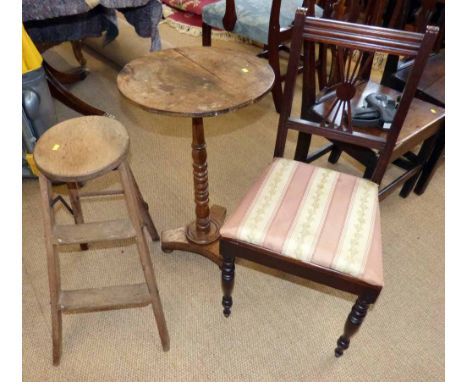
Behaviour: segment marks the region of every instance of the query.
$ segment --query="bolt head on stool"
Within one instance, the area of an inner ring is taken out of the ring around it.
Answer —
[[[34,159],[39,170],[49,179],[66,182],[81,182],[97,177],[117,167],[127,155],[129,147],[129,136],[124,126],[117,120],[101,116],[85,116],[67,120],[52,127],[42,135],[35,146]]]

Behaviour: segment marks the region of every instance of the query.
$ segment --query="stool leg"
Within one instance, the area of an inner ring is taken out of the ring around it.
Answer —
[[[119,167],[122,184],[127,204],[129,215],[136,232],[136,241],[141,263],[143,268],[145,278],[152,301],[152,306],[162,344],[163,350],[168,352],[170,345],[169,336],[162,306],[157,286],[153,268],[146,239],[144,235],[143,227],[144,223],[138,204],[137,194],[128,164],[124,161]]]
[[[129,166],[127,166],[136,194],[138,205],[139,210],[144,222],[150,236],[153,241],[159,241],[160,239],[158,232],[154,224],[149,211],[149,207],[143,198],[137,183],[131,170]]]
[[[62,316],[58,302],[60,290],[60,280],[59,259],[56,246],[53,243],[53,227],[55,222],[54,215],[51,205],[52,198],[51,185],[50,181],[43,175],[39,173],[39,178],[41,197],[43,209],[44,233],[46,245],[48,273],[50,296],[52,327],[53,353],[53,364],[58,365],[60,361],[62,336]]]
[[[67,183],[67,187],[69,192],[70,202],[73,212],[75,224],[83,224],[84,221],[78,189],[79,187],[78,183],[75,182],[71,183]],[[88,250],[89,248],[87,243],[81,243],[80,246],[81,250]]]

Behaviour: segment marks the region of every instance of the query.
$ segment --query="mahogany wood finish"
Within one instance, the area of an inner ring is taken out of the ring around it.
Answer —
[[[324,9],[322,18],[355,23],[359,23],[368,25],[381,26],[384,21],[384,14],[388,5],[388,1],[384,0],[376,0],[365,2],[358,0],[320,0],[316,2]],[[335,85],[340,81],[339,68],[336,49],[333,44],[318,43],[318,55],[315,57],[316,73],[318,84],[318,89],[324,92]],[[329,163],[337,163],[342,151],[335,144],[324,148],[319,152],[314,153],[310,160],[315,159],[330,151]],[[298,158],[307,155],[310,145],[311,139],[311,135],[300,131],[298,141]],[[369,79],[372,67],[369,64],[364,71],[359,74],[362,79]],[[371,60],[374,57],[367,52],[365,58]],[[398,4],[406,0],[396,0]],[[344,61],[349,58],[343,57]]]
[[[186,235],[189,241],[199,245],[210,244],[219,238],[219,227],[217,222],[210,220],[208,181],[208,171],[206,145],[204,135],[203,118],[193,118],[193,138],[192,145],[193,173],[195,196],[195,202],[196,206],[195,210],[196,220],[187,226]]]
[[[219,229],[224,221],[226,209],[220,206],[209,206],[209,191],[207,153],[204,131],[203,118],[229,112],[256,102],[271,89],[274,79],[274,74],[271,69],[263,60],[238,51],[211,47],[191,47],[171,49],[152,53],[131,62],[123,68],[117,79],[119,89],[128,99],[149,111],[167,115],[192,117],[192,149],[195,210],[195,220],[186,226],[162,232],[161,248],[165,252],[179,250],[197,253],[208,258],[217,264],[221,264],[218,247]]]
[[[81,70],[71,73],[64,73],[52,68],[49,64],[45,64],[44,66],[51,95],[66,106],[83,115],[87,115],[110,116],[110,115],[103,111],[94,107],[91,105],[85,102],[68,91],[63,84],[70,84],[83,79],[87,74]]]
[[[83,45],[83,41],[81,40],[77,40],[75,41],[71,41],[71,43],[74,55],[78,62],[80,63],[81,67],[85,67],[87,63],[87,62],[84,56],[83,55],[82,49]]]
[[[283,157],[288,130],[293,129],[304,132],[322,135],[332,140],[357,147],[371,147],[381,153],[370,175],[371,180],[377,183],[381,181],[385,170],[415,91],[419,73],[413,73],[408,86],[402,96],[400,106],[389,134],[375,135],[355,130],[350,123],[351,113],[351,102],[358,94],[358,79],[369,64],[369,56],[377,51],[382,51],[387,53],[404,52],[416,58],[419,65],[423,67],[436,36],[436,31],[430,28],[425,34],[403,32],[372,26],[362,25],[306,16],[306,9],[299,9],[296,14],[283,102],[279,122],[274,157]],[[314,264],[305,262],[270,251],[255,245],[221,237],[220,250],[223,260],[221,277],[223,293],[222,303],[224,316],[229,316],[233,302],[232,293],[234,282],[235,258],[239,257],[340,290],[355,294],[358,298],[346,321],[343,334],[338,338],[335,356],[339,358],[349,346],[350,339],[358,330],[366,314],[369,305],[376,302],[382,287],[369,284],[357,278]],[[304,83],[305,97],[315,98],[315,43],[331,44],[336,45],[338,73],[341,80],[334,88],[332,94],[324,95],[329,105],[323,106],[326,118],[311,120],[300,118],[291,118],[291,114],[298,67],[300,63],[301,50],[304,44],[304,57],[308,64],[304,69],[304,77],[314,79]],[[357,59],[363,65],[357,65],[353,68],[350,61],[354,48],[363,51]]]
[[[400,196],[405,197],[419,175],[431,152],[434,142],[432,138],[443,126],[444,110],[414,98],[421,75],[437,35],[437,28],[430,26],[425,34],[421,34],[371,26],[331,21],[329,28],[325,27],[321,20],[315,20],[312,25],[306,25],[304,31],[304,54],[308,64],[304,69],[303,97],[301,115],[302,128],[298,128],[287,123],[287,127],[300,130],[295,156],[296,160],[309,162],[332,150],[331,162],[335,162],[343,150],[367,167],[364,176],[380,184],[387,168],[391,162],[407,171],[387,186],[381,186],[380,195],[381,200],[400,185],[405,184]],[[408,56],[415,60],[415,67],[420,68],[411,72],[407,84],[402,93],[367,80],[365,73],[371,65],[373,57],[376,52]],[[387,131],[376,128],[357,128],[351,125],[353,109],[362,105],[367,95],[374,92],[386,94],[395,99],[400,98],[400,102],[392,124]],[[338,82],[317,92],[314,78],[317,76],[314,47],[316,43],[334,44],[339,78]],[[308,157],[311,133],[319,134],[329,139],[334,144],[321,149]],[[400,158],[428,139],[418,154]],[[305,128],[304,118],[308,120],[311,127]],[[354,54],[357,62],[353,64],[351,58]]]
[[[169,338],[149,251],[143,229],[146,227],[153,240],[159,240],[158,235],[130,168],[126,162],[129,144],[121,141],[127,137],[121,137],[121,129],[117,128],[114,138],[107,134],[107,146],[115,146],[97,150],[80,148],[80,144],[87,145],[91,142],[99,142],[101,137],[93,128],[93,124],[102,129],[115,127],[119,122],[107,118],[83,117],[65,122],[49,129],[38,141],[34,157],[40,171],[39,178],[43,214],[48,270],[52,322],[53,364],[58,365],[60,361],[62,342],[62,313],[77,313],[140,307],[151,304],[164,351],[169,350]],[[79,244],[82,249],[87,249],[90,242],[119,240],[135,238],[146,283],[77,290],[62,290],[60,280],[59,254],[58,249],[60,245]],[[124,194],[130,220],[119,220],[85,223],[80,203],[80,199],[86,196],[114,195],[118,193]],[[66,179],[69,190],[75,225],[56,225],[53,206],[52,182]],[[88,181],[116,168],[119,172],[123,189],[96,193],[80,194],[78,184],[84,176]],[[80,167],[73,163],[78,155],[89,155],[81,159],[87,162],[83,176],[78,176]],[[82,129],[84,139],[77,141],[71,132],[75,133],[76,129]],[[104,165],[99,155],[104,155],[109,161],[108,165]],[[77,126],[69,125],[78,120]],[[69,174],[64,173],[67,169],[71,169]],[[94,172],[91,170],[94,162]],[[62,149],[58,155],[54,154]],[[114,153],[110,156],[106,152]]]
[[[73,84],[80,81],[84,80],[88,75],[90,71],[86,68],[82,67],[71,70],[67,72],[63,72],[56,69],[44,60],[43,61],[43,66],[50,77],[51,75],[62,84],[66,85],[67,84]]]
[[[275,74],[275,81],[272,88],[272,93],[276,111],[279,113],[283,95],[282,82],[285,80],[280,71],[280,51],[286,51],[290,50],[284,45],[290,40],[292,31],[292,26],[288,28],[281,28],[279,21],[280,20],[281,0],[272,0],[268,34],[268,44],[264,46],[264,51],[257,56],[267,58],[269,63]],[[235,0],[227,0],[225,14],[223,18],[223,24],[226,31],[233,31],[237,18]],[[203,22],[202,27],[202,42],[203,46],[211,46],[211,35],[212,27]],[[309,5],[310,12],[313,13],[314,7],[314,0],[304,0],[304,6]]]
[[[419,83],[415,96],[425,101],[441,107],[445,107],[445,51],[443,48],[445,36],[445,0],[422,0],[420,6],[415,14],[414,30],[423,31],[428,24],[435,24],[439,26],[439,31],[437,39],[433,49],[433,53],[429,58]],[[414,66],[414,60],[401,60],[399,56],[390,55],[387,60],[381,83],[398,90],[402,90],[406,83],[409,75]],[[444,122],[435,142],[434,148],[424,165],[415,188],[415,193],[421,195],[426,189],[444,153],[445,141],[445,122]],[[394,9],[395,27],[400,28],[408,27],[409,13],[409,1],[400,0],[403,4],[403,11],[401,16],[398,20],[396,16],[398,10]]]
[[[335,356],[338,357],[342,356],[344,351],[349,347],[350,339],[358,330],[364,319],[367,313],[369,305],[365,298],[359,297],[358,298],[349,315],[346,321],[343,335],[339,337],[335,351]]]
[[[365,2],[358,0],[320,0],[316,2],[324,9],[322,18],[362,24],[380,26],[383,21],[383,15],[385,8],[386,0],[376,0]],[[334,45],[328,45],[321,42],[318,46],[318,55],[316,59],[317,73],[319,89],[323,89],[331,86],[339,81],[338,64],[336,61],[336,54]],[[369,78],[371,66],[362,75],[363,78]],[[308,16],[313,16],[309,13]]]
[[[437,25],[439,29],[438,35],[433,50],[435,57],[430,58],[424,71],[416,96],[425,99],[425,90],[428,86],[428,82],[432,82],[444,75],[445,71],[445,59],[444,50],[441,50],[444,42],[445,35],[444,31],[445,27],[445,1],[441,0],[422,0],[419,8],[415,14],[415,21],[414,26],[411,26],[414,30],[421,33],[425,31],[427,25]],[[404,87],[410,72],[414,64],[414,60],[406,58],[402,61],[398,55],[389,55],[386,64],[382,78],[381,83],[387,86],[401,91]],[[411,2],[407,0],[399,0],[403,3],[400,10],[398,6],[394,7],[391,24],[391,28],[403,29],[409,27],[409,9]],[[444,102],[439,101],[445,96],[439,96],[433,97],[429,96],[428,102],[433,102],[440,106],[444,106]],[[437,12],[439,7],[439,15],[437,19],[433,19]]]
[[[223,259],[221,278],[223,294],[222,300],[223,312],[226,318],[230,316],[233,303],[232,293],[234,285],[235,271],[235,260],[237,256],[277,270],[300,277],[337,289],[351,293],[359,296],[357,301],[365,301],[367,305],[375,303],[380,293],[381,288],[364,282],[341,273],[309,263],[305,263],[289,257],[282,256],[276,253],[249,244],[228,239],[221,237],[220,244],[220,253]],[[349,347],[349,341],[352,335],[354,335],[362,322],[363,316],[358,325],[354,317],[352,324],[348,323],[351,319],[351,314],[353,317],[357,314],[352,312],[345,325],[344,334],[339,338],[337,350],[335,350],[335,356],[339,357],[343,354],[344,346],[339,344],[345,342]]]
[[[44,59],[43,61],[43,65],[51,95],[66,106],[83,115],[89,115],[110,116],[109,114],[85,102],[68,91],[64,85],[71,84],[84,80],[90,72],[86,67],[86,60],[82,54],[82,45],[81,41],[76,41],[72,43],[73,53],[81,66],[68,72],[63,72],[56,69],[52,66]],[[49,44],[38,44],[38,48],[41,53],[56,45],[54,42]]]

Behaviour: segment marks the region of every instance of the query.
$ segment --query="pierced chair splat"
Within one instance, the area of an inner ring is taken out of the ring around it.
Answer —
[[[331,21],[333,30],[310,29],[310,40],[304,41],[304,55],[305,59],[301,113],[301,118],[310,122],[312,127],[305,129],[300,129],[294,159],[306,162],[311,162],[331,151],[329,161],[335,164],[343,151],[365,166],[364,178],[371,178],[376,170],[378,172],[374,179],[381,187],[379,192],[381,201],[398,187],[403,185],[400,194],[404,198],[411,192],[422,169],[433,149],[437,135],[443,127],[444,109],[415,98],[415,93],[424,68],[439,30],[435,27],[428,27],[425,34],[402,31],[385,28]],[[401,93],[395,90],[369,80],[368,74],[376,53],[380,53],[409,56],[414,59],[415,69],[410,73],[407,84]],[[334,83],[317,91],[315,82],[319,69],[316,65],[314,46],[318,44],[334,45],[336,79]],[[364,126],[355,119],[357,112],[373,111],[373,108],[362,108],[373,94],[395,102],[381,105],[372,124]],[[321,135],[332,143],[315,152],[308,154],[313,133]],[[404,173],[385,185],[381,184],[387,168],[392,164],[404,169]],[[344,137],[340,132],[347,132],[346,139],[339,139]],[[294,128],[294,124],[289,124],[290,128]]]

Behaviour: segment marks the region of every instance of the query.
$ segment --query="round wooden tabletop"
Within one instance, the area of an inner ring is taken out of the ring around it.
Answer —
[[[274,81],[274,74],[267,61],[246,53],[234,50],[211,47],[185,47],[154,52],[134,60],[127,64],[118,75],[117,81],[119,89],[124,96],[147,110],[158,113],[172,115],[192,117],[208,117],[232,111],[255,102],[270,90]]]
[[[129,146],[129,136],[124,126],[116,120],[101,116],[84,116],[64,121],[48,129],[39,139],[34,150],[34,158],[39,170],[52,180],[65,181],[84,181],[98,176],[115,168],[127,154]]]

